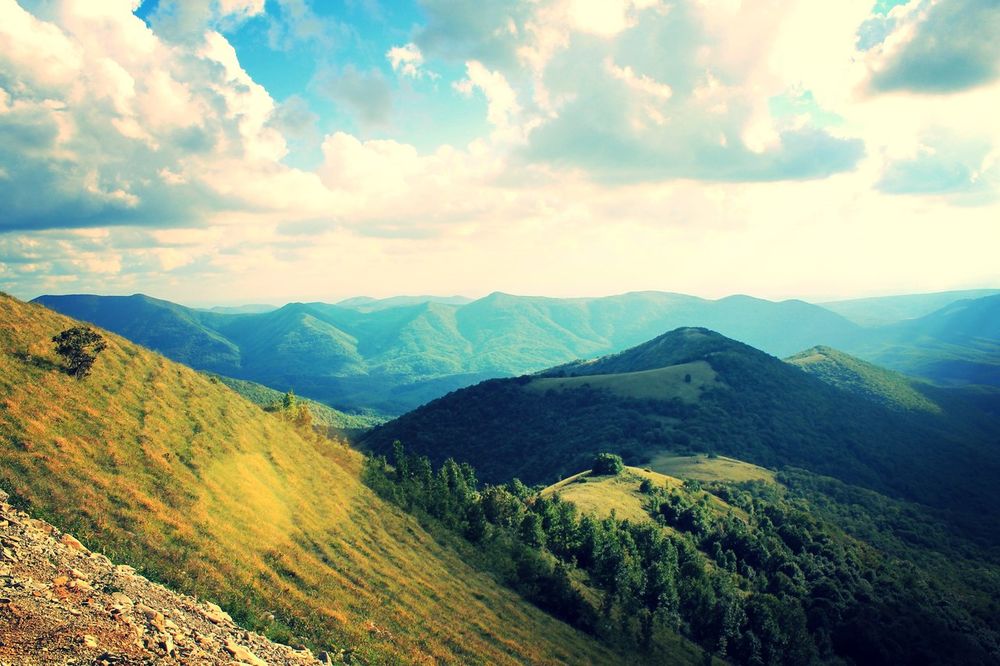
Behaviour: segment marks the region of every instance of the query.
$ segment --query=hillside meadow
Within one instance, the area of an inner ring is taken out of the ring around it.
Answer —
[[[292,424],[249,403],[222,384],[110,334],[91,376],[80,382],[61,371],[49,339],[77,322],[0,294],[0,485],[25,509],[78,536],[86,545],[175,589],[218,602],[242,624],[283,642],[302,642],[315,648],[346,648],[362,663],[621,663],[629,660],[542,612],[464,562],[442,537],[433,538],[411,517],[376,496],[358,481],[363,456],[340,444],[295,430]]]

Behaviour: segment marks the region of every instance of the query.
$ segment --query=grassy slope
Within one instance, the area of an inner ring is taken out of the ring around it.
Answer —
[[[702,361],[631,373],[590,375],[561,378],[557,377],[542,377],[534,379],[525,387],[529,390],[539,391],[554,390],[566,390],[588,386],[594,389],[603,389],[626,398],[667,400],[675,397],[687,403],[697,403],[705,390],[721,387],[717,374],[708,362]]]
[[[804,351],[789,358],[786,361],[831,385],[865,397],[881,404],[897,409],[940,413],[942,408],[916,389],[914,380],[898,373],[881,368],[834,349],[820,346]]]
[[[49,338],[75,322],[41,307],[0,296],[0,484],[38,516],[76,534],[89,545],[180,590],[216,599],[245,624],[283,639],[301,637],[316,646],[344,645],[371,662],[517,663],[526,662],[613,663],[619,659],[589,638],[548,617],[464,564],[453,551],[432,539],[413,519],[380,500],[359,482],[360,454],[325,441],[307,441],[283,421],[238,398],[226,387],[112,335],[91,376],[82,384],[57,370]]]
[[[681,479],[690,479],[698,481],[726,481],[739,482],[756,480],[774,482],[776,477],[771,471],[753,464],[722,456],[710,457],[704,454],[694,455],[681,455],[665,452],[653,457],[648,464],[649,468],[662,474]]]
[[[579,473],[550,486],[542,491],[543,495],[558,494],[561,498],[574,504],[584,513],[594,514],[602,518],[609,516],[613,511],[617,518],[638,522],[651,522],[651,517],[643,507],[646,496],[638,490],[642,479],[647,478],[656,485],[669,488],[679,488],[683,483],[678,479],[634,467],[626,467],[626,471],[618,475],[595,476],[589,471]]]
[[[638,522],[654,522],[644,506],[649,497],[640,490],[640,483],[646,478],[655,486],[678,490],[685,494],[693,493],[696,499],[707,495],[711,504],[721,512],[732,510],[741,515],[745,515],[742,511],[733,508],[717,497],[700,491],[685,490],[682,479],[646,469],[627,466],[620,475],[595,475],[590,471],[581,472],[548,487],[541,491],[543,495],[558,494],[560,498],[576,505],[580,511],[603,518],[613,514],[618,518]]]
[[[314,425],[326,426],[341,431],[358,431],[368,429],[386,421],[386,418],[373,414],[356,414],[341,412],[321,403],[306,398],[296,397],[307,406],[312,416]],[[217,375],[217,379],[235,391],[244,398],[263,408],[267,409],[281,404],[285,394],[274,389],[246,380],[235,379]]]

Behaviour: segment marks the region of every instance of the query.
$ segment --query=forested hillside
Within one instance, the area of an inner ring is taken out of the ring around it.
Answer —
[[[669,644],[670,630],[678,630],[701,645],[706,652],[742,664],[885,663],[991,664],[1000,657],[995,601],[971,602],[934,574],[846,534],[812,505],[807,498],[772,482],[688,482],[624,466],[610,454],[597,455],[592,468],[538,494],[517,481],[479,487],[474,468],[448,460],[437,470],[426,457],[409,454],[397,445],[390,460],[378,458],[369,461],[365,478],[378,493],[433,524],[439,524],[473,542],[500,577],[571,623],[642,647],[652,663],[662,663],[657,652]],[[598,611],[573,581],[594,588],[600,601]],[[582,498],[600,498],[589,506]]]
[[[642,466],[663,451],[696,451],[720,453],[767,467],[800,467],[874,490],[936,507],[984,538],[1000,538],[985,516],[998,516],[1000,492],[993,481],[1000,473],[996,415],[980,408],[980,404],[940,389],[926,398],[940,408],[921,411],[897,410],[827,383],[787,363],[706,329],[680,329],[620,354],[554,368],[539,375],[489,381],[451,394],[372,431],[362,442],[376,453],[387,453],[396,439],[439,464],[449,457],[473,464],[488,482],[501,482],[517,476],[529,483],[551,483],[580,469],[598,450],[619,453],[630,464]]]

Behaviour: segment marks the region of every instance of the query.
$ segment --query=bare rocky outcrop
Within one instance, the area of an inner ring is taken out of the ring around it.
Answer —
[[[214,604],[177,594],[140,576],[129,566],[115,566],[106,556],[88,551],[77,539],[10,506],[7,495],[0,490],[0,666],[92,665],[97,666],[167,664],[278,666],[312,666],[331,662],[325,653],[319,661],[307,650],[295,650],[239,628],[224,611]]]

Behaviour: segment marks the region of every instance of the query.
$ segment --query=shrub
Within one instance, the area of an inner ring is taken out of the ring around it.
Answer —
[[[56,345],[55,351],[66,360],[66,372],[80,381],[89,374],[98,354],[108,346],[102,336],[88,327],[75,327],[63,331],[51,339]]]
[[[596,475],[618,475],[623,471],[624,467],[622,457],[618,455],[610,453],[600,453],[595,457],[592,469],[592,473]]]

